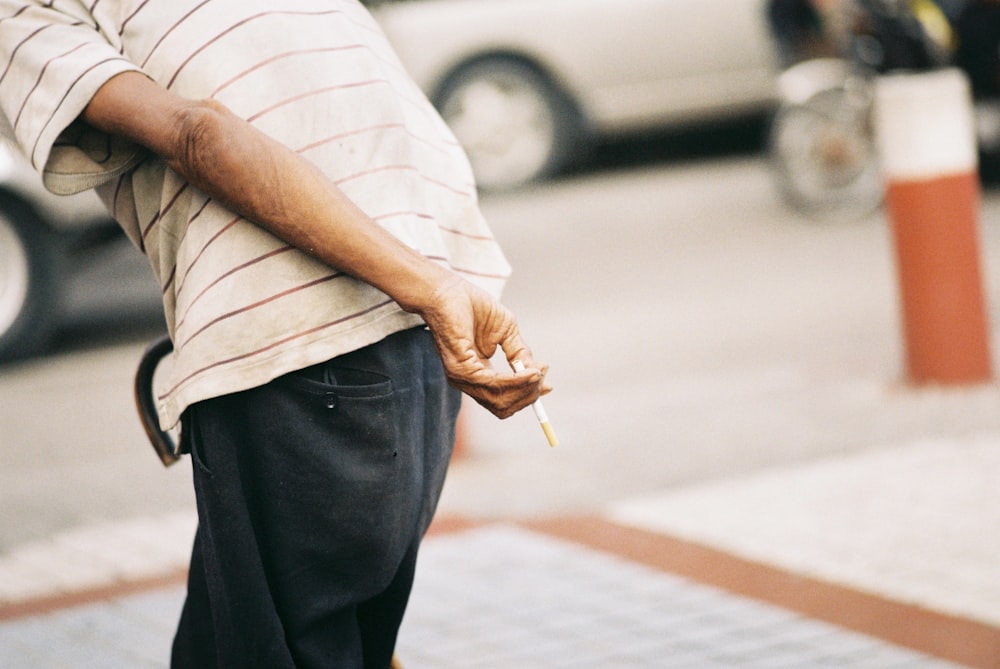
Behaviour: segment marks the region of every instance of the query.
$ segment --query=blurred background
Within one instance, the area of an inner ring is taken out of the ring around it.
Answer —
[[[620,500],[783,465],[943,436],[1000,434],[999,398],[992,382],[959,388],[913,387],[905,376],[896,272],[871,121],[871,87],[878,73],[959,66],[972,83],[983,182],[979,239],[990,331],[996,330],[1000,284],[1000,194],[993,182],[997,41],[986,29],[960,36],[960,26],[1000,26],[983,20],[995,3],[773,2],[762,0],[369,0],[405,64],[465,145],[482,188],[482,206],[516,271],[505,295],[537,357],[549,363],[555,391],[544,401],[563,445],[551,450],[528,411],[501,423],[470,405],[463,412],[461,446],[442,503],[444,512],[479,518],[530,517],[592,512]],[[165,471],[148,445],[132,406],[132,374],[145,345],[164,331],[158,291],[144,260],[88,198],[58,199],[45,195],[8,145],[0,170],[0,553],[78,525],[193,509],[187,461]]]

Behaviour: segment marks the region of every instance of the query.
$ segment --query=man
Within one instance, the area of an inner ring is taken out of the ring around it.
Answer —
[[[412,580],[417,547],[436,505],[454,436],[459,388],[500,417],[510,416],[548,391],[544,366],[534,361],[511,314],[496,301],[509,268],[479,212],[471,175],[460,148],[401,66],[371,17],[356,0],[0,0],[0,105],[22,147],[51,190],[67,193],[94,187],[135,244],[146,253],[163,287],[165,312],[174,347],[172,370],[156,389],[162,426],[183,422],[184,442],[190,446],[199,514],[187,598],[173,648],[174,667],[388,667]],[[499,345],[508,360],[524,362],[523,373],[496,372],[487,361]]]

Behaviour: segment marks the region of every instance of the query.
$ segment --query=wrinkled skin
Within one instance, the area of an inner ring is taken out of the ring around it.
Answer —
[[[514,315],[486,292],[416,253],[372,221],[307,160],[256,130],[216,101],[196,101],[178,97],[138,72],[127,72],[110,79],[96,94],[84,112],[82,120],[105,132],[128,138],[163,158],[169,166],[197,187],[236,212],[311,255],[382,290],[408,311],[420,315],[429,327],[451,383],[500,418],[506,418],[529,405],[551,389],[545,380],[547,365],[536,362],[520,334]],[[488,360],[500,347],[510,364],[519,359],[526,368],[521,372],[494,369]]]

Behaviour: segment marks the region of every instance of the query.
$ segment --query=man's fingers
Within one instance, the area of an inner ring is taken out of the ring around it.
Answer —
[[[486,293],[464,282],[457,281],[449,285],[450,292],[443,292],[442,308],[425,313],[424,317],[435,339],[435,344],[444,363],[449,382],[467,394],[498,417],[505,418],[528,406],[551,389],[545,382],[546,366],[535,361],[529,348],[521,338],[516,321],[511,312]],[[491,366],[491,359],[499,347],[509,362],[519,360],[526,366],[525,372],[517,373],[499,373]]]
[[[515,361],[520,360],[526,368],[539,368],[534,364],[532,352],[522,338],[519,331],[515,325],[498,344],[511,367]]]
[[[544,383],[544,376],[538,369],[526,369],[525,371],[512,374],[501,374],[491,371],[488,379],[486,375],[479,375],[474,381],[452,378],[452,383],[499,418],[506,418],[527,407],[548,390]]]
[[[470,388],[466,392],[478,403],[489,411],[495,416],[502,419],[508,418],[531,405],[536,398],[536,395],[523,395],[517,398],[512,398],[509,394],[499,398],[492,396],[487,396],[483,394],[479,388]]]

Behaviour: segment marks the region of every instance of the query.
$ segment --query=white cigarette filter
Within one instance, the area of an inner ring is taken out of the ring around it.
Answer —
[[[540,399],[532,403],[532,408],[551,448],[557,446],[559,442],[542,403]],[[524,365],[520,360],[515,360],[512,364],[514,371],[519,372],[524,371]]]

